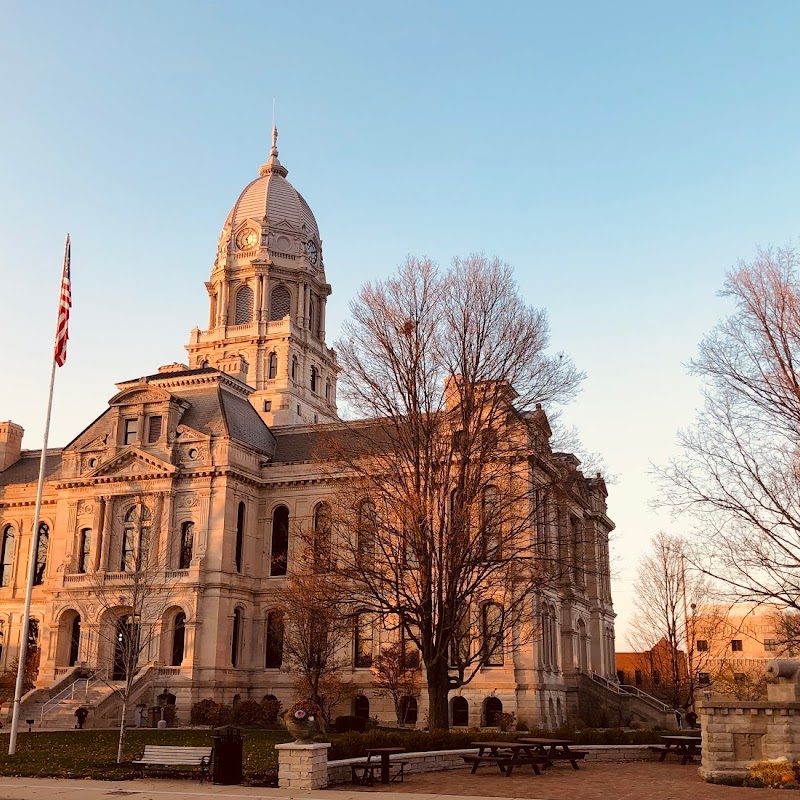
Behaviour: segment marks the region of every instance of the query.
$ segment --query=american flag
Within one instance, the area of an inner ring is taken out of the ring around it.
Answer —
[[[70,264],[71,246],[69,234],[67,236],[65,250],[64,263],[59,302],[54,358],[58,366],[63,366],[66,360],[66,352],[68,336],[68,326],[71,303]]]

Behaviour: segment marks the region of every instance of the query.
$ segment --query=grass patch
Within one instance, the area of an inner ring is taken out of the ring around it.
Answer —
[[[0,776],[79,778],[115,780],[129,779],[131,775],[130,761],[148,744],[196,746],[213,745],[212,731],[193,729],[134,729],[127,732],[124,753],[125,764],[115,764],[119,732],[108,730],[97,730],[21,733],[17,740],[17,753],[13,756],[7,756],[9,733],[0,733]],[[244,729],[244,777],[251,782],[259,782],[277,768],[277,756],[273,745],[293,740],[284,730]],[[197,770],[184,772],[174,771],[160,773],[172,776],[197,775]],[[151,770],[153,775],[159,774],[158,770]]]

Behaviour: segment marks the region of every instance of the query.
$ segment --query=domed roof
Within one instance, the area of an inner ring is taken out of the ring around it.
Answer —
[[[297,232],[305,231],[306,238],[320,239],[318,227],[313,213],[305,200],[286,178],[288,171],[278,160],[277,139],[277,129],[273,128],[270,158],[259,170],[260,175],[245,188],[231,210],[226,220],[226,226],[235,231],[243,220],[252,219],[271,227],[286,221]]]

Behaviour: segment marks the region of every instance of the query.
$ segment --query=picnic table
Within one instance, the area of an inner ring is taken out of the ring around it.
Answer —
[[[533,752],[540,755],[546,756],[548,762],[545,766],[552,766],[553,762],[558,760],[565,761],[569,761],[575,771],[579,769],[577,761],[585,759],[588,751],[571,750],[569,746],[574,744],[574,740],[540,737],[525,737],[518,740],[519,742],[529,744],[534,748]]]
[[[471,774],[475,773],[481,764],[495,764],[506,777],[510,777],[515,767],[523,765],[530,765],[535,774],[540,775],[539,765],[544,766],[548,761],[547,757],[535,752],[532,745],[520,742],[506,742],[484,741],[482,742],[471,742],[472,746],[478,748],[478,755],[463,755],[464,762],[472,764]]]
[[[405,752],[405,748],[401,747],[385,747],[383,748],[373,748],[368,750],[368,762],[375,756],[380,757],[381,769],[381,784],[389,784],[391,779],[390,766],[390,755],[399,754]],[[399,775],[401,782],[405,762],[400,765]]]
[[[661,746],[650,746],[650,750],[660,753],[659,762],[664,762],[667,755],[673,754],[681,756],[681,764],[684,765],[694,761],[694,756],[701,757],[701,750],[702,738],[697,736],[663,735],[661,739],[663,743]]]

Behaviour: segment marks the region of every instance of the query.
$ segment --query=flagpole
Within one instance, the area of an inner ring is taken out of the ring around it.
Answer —
[[[30,624],[30,611],[38,545],[40,520],[47,453],[56,368],[56,354],[54,350],[51,370],[47,408],[39,471],[33,530],[31,536],[25,601],[19,651],[13,710],[8,755],[15,755],[22,693],[27,656],[27,641]],[[65,262],[69,257],[70,243],[68,234],[65,249]],[[63,275],[59,293],[59,313],[62,303]],[[60,321],[57,314],[56,340],[59,338]]]

